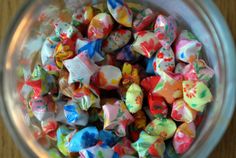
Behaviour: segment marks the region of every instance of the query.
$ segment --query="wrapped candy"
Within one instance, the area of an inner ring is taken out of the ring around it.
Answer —
[[[73,93],[72,99],[78,104],[81,110],[85,110],[86,111],[91,107],[101,108],[100,107],[100,97],[97,91],[91,87],[84,85],[83,86],[79,85],[80,86],[75,87]]]
[[[146,126],[145,131],[149,134],[153,136],[160,136],[165,140],[171,138],[174,134],[176,130],[176,128],[177,128],[175,123],[172,119],[164,118],[157,118],[155,119]]]
[[[171,48],[166,49],[166,47],[165,49],[164,47],[160,49],[156,55],[154,60],[153,63],[153,68],[156,74],[162,75],[160,74],[164,71],[165,72],[172,72],[175,68],[175,59],[174,54]]]
[[[187,63],[191,63],[198,59],[199,54],[202,48],[202,45],[192,33],[186,30],[183,30],[179,36],[176,41],[175,48],[176,59]]]
[[[148,93],[148,92],[152,93],[154,89],[160,80],[160,77],[158,76],[152,76],[144,78],[141,82],[141,85],[145,92]]]
[[[127,45],[123,48],[122,48],[120,52],[119,51],[116,57],[116,60],[127,62],[135,62],[140,56],[140,54],[135,52],[134,49],[133,51],[131,45],[127,44],[129,45]]]
[[[155,57],[156,56],[154,56],[150,58],[145,60],[146,62],[146,73],[153,75],[155,75],[155,73],[154,69],[153,64]]]
[[[47,37],[43,44],[41,51],[41,57],[42,65],[44,65],[44,66],[52,63],[53,61],[54,63],[54,59],[53,57],[54,51],[56,47],[60,40],[59,38],[54,36],[49,36],[51,37]]]
[[[79,152],[84,149],[94,146],[98,142],[99,134],[97,128],[93,126],[89,126],[75,133],[71,139],[68,146],[69,152],[76,153],[74,152]]]
[[[101,130],[100,132],[99,130],[99,140],[101,140],[103,144],[105,144],[111,147],[115,145],[119,139],[115,134],[114,135],[112,131]]]
[[[141,31],[148,27],[155,19],[156,17],[156,13],[151,10],[150,8],[147,8],[143,10],[139,13],[137,15],[134,20],[133,25],[133,29],[134,27],[135,31]]]
[[[69,81],[68,79],[69,84],[76,82],[79,82],[88,85],[90,82],[90,78],[97,70],[98,72],[98,66],[89,59],[87,55],[83,52],[74,57],[74,58],[63,61],[63,63],[69,72]]]
[[[130,30],[120,29],[118,30],[112,31],[110,35],[103,41],[103,51],[107,53],[112,53],[117,50],[123,47],[130,41],[131,37],[131,32]]]
[[[62,158],[62,156],[59,151],[55,148],[52,148],[48,150],[48,153],[51,158]]]
[[[188,103],[185,103],[183,99],[178,99],[180,100],[177,100],[173,103],[171,115],[172,119],[174,119],[176,121],[184,122],[189,123],[195,120],[197,113],[198,112],[190,108],[187,104]]]
[[[155,118],[160,117],[166,117],[168,113],[168,107],[166,103],[162,97],[156,96],[150,93],[148,95],[148,100],[149,108],[151,113]]]
[[[113,130],[116,134],[117,136],[122,137],[126,135],[126,127],[134,121],[134,119],[132,115],[130,114],[126,108],[125,104],[121,101],[117,101],[114,105],[109,104],[103,105],[104,117],[104,129],[109,130]]]
[[[144,131],[143,130],[140,134],[139,138],[136,142],[132,143],[132,147],[138,152],[139,157],[143,157],[154,156],[162,157],[163,154],[165,149],[165,145],[164,142],[160,136],[152,136],[147,133]]]
[[[88,30],[88,35],[89,39],[101,39],[105,38],[109,35],[112,30],[113,26],[113,22],[112,18],[109,14],[105,13],[100,13],[96,15],[92,20],[89,25]]]
[[[56,108],[56,107],[55,103],[50,95],[44,95],[46,96],[41,96],[35,97],[30,100],[29,104],[35,117],[40,121],[41,121],[45,120],[49,118],[53,118],[55,114]]]
[[[182,74],[183,72],[183,70],[186,65],[186,64],[180,62],[176,64],[174,73],[177,73]]]
[[[70,39],[66,39],[61,42],[59,42],[54,51],[54,56],[53,54],[55,62],[58,68],[62,69],[63,67],[63,61],[69,59],[73,58],[76,54],[75,53],[75,43],[74,41]]]
[[[140,110],[133,115],[134,117],[135,122],[134,120],[134,126],[138,129],[144,129],[147,123],[147,120],[145,114],[142,110]]]
[[[179,126],[174,136],[173,141],[173,145],[176,152],[176,153],[181,154],[185,153],[190,147],[194,140],[196,136],[196,131],[195,126],[193,122],[189,123],[184,123]]]
[[[136,152],[131,145],[131,142],[128,138],[124,137],[118,142],[118,143],[114,145],[112,149],[117,153],[118,153],[119,156],[122,157],[126,155],[134,155]]]
[[[41,124],[42,131],[50,138],[54,140],[56,139],[56,133],[58,126],[58,125],[57,121],[53,118],[49,118],[47,119],[42,121]]]
[[[183,81],[183,91],[184,101],[193,109],[197,111],[202,112],[204,109],[207,103],[210,103],[208,102],[212,101],[212,95],[209,89],[203,82],[197,81]]]
[[[74,14],[73,12],[72,19],[72,25],[76,27],[79,27],[81,25],[89,25],[89,24],[94,16],[95,16],[95,12],[93,7],[92,9],[92,6],[88,5],[89,6],[85,6],[79,9],[77,9],[77,10]]]
[[[135,51],[148,58],[151,58],[154,53],[158,51],[161,47],[161,45],[158,38],[157,38],[153,32],[147,31],[141,31],[134,34],[135,41],[132,45],[132,49]]]
[[[60,92],[64,95],[70,98],[72,98],[74,89],[73,86],[69,85],[68,81],[69,73],[67,71],[63,71],[63,69],[60,73],[58,81]]]
[[[184,68],[182,72],[183,75],[185,80],[200,81],[205,82],[203,83],[208,83],[214,75],[214,70],[212,69],[208,66],[206,64],[203,60],[198,60],[194,62],[189,64],[186,66]]]
[[[85,126],[87,125],[89,116],[88,117],[88,113],[80,109],[78,104],[74,101],[69,101],[68,103],[64,105],[64,111],[65,117],[68,123],[71,124]]]
[[[141,87],[135,83],[134,83],[132,84],[131,84],[126,93],[126,98],[125,102],[128,110],[129,110],[130,113],[135,113],[141,109],[142,107],[143,97],[143,93]]]
[[[96,75],[94,82],[95,82],[94,84],[98,87],[102,89],[108,90],[117,89],[119,86],[120,81],[122,77],[122,75],[120,69],[117,67],[109,65],[105,65],[101,66],[97,74]]]
[[[132,11],[130,9],[127,5],[128,4],[125,4],[124,0],[107,0],[107,5],[108,9],[115,20],[122,25],[124,25],[126,27],[132,27],[133,15]]]
[[[170,47],[176,38],[177,34],[177,24],[175,20],[172,16],[167,17],[163,15],[159,15],[156,20],[156,22],[154,28],[156,36],[159,40],[162,46],[167,49],[170,48]]]
[[[60,21],[56,23],[55,26],[55,32],[56,36],[61,38],[63,40],[70,38],[74,37],[72,36],[78,33],[78,30],[73,26],[65,22],[62,22]],[[80,36],[81,36],[80,32],[79,35]]]
[[[138,83],[140,83],[139,70],[137,66],[132,65],[128,63],[124,63],[122,70],[122,85],[128,88],[132,83],[140,84]]]
[[[104,144],[99,145],[99,144],[82,150],[79,152],[81,158],[119,158],[119,155],[115,152],[108,146]]]
[[[100,39],[94,40],[82,39],[78,38],[76,42],[76,53],[78,54],[82,52],[88,53],[87,54],[91,60],[92,59],[95,62],[99,62],[103,60],[104,60],[103,53],[101,49],[102,49],[102,40]]]

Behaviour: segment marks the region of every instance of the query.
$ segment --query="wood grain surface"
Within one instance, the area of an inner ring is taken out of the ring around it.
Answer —
[[[235,140],[236,134],[236,112],[231,122],[228,129],[227,130],[220,142],[210,156],[210,158],[236,158],[236,138]],[[9,26],[9,23],[20,7],[23,4],[24,0],[1,0],[0,9],[0,43],[3,39],[3,37],[6,32],[6,30]],[[5,127],[1,118],[0,119],[0,130],[1,128],[0,135],[0,158],[23,158],[20,153]],[[228,23],[234,37],[235,42],[236,40],[236,12],[235,8],[236,4],[236,0],[215,0],[215,2],[225,17]]]

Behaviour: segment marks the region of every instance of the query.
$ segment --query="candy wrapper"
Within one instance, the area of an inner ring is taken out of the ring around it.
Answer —
[[[140,129],[144,129],[147,123],[147,120],[145,114],[142,110],[140,110],[133,115],[134,117],[134,121],[135,119],[134,124],[135,128]]]
[[[150,24],[154,21],[156,17],[156,13],[149,8],[147,8],[143,10],[139,13],[137,15],[134,20],[133,25],[133,29],[134,27],[135,31],[142,31],[149,26],[150,26]]]
[[[179,36],[176,41],[175,48],[176,59],[187,63],[191,63],[198,59],[199,53],[201,52],[202,46],[202,45],[192,33],[186,30],[183,30]]]
[[[53,54],[55,62],[58,68],[62,69],[63,67],[63,61],[69,59],[73,58],[76,54],[75,53],[75,42],[73,40],[69,39],[66,39],[61,42],[59,42],[54,51],[54,56]]]
[[[128,138],[124,137],[115,145],[114,145],[112,149],[117,153],[118,153],[119,156],[122,157],[126,155],[134,155],[136,152],[132,146],[131,147],[131,142]]]
[[[47,96],[41,96],[35,97],[30,100],[29,104],[35,117],[40,121],[41,121],[45,120],[49,118],[53,118],[55,114],[56,108],[56,107],[55,103],[50,95],[45,95]]]
[[[122,70],[122,85],[126,87],[127,88],[133,83],[135,83],[139,85],[140,81],[139,72],[138,66],[135,66],[128,63],[124,63]]]
[[[154,53],[158,51],[161,47],[161,45],[158,38],[157,38],[153,32],[147,31],[141,31],[134,34],[135,41],[132,45],[132,49],[135,51],[148,58],[151,58]]]
[[[84,149],[94,146],[98,142],[99,134],[99,133],[96,127],[90,126],[85,128],[75,133],[71,139],[68,146],[69,152],[76,153],[74,152],[79,152]]]
[[[69,84],[76,82],[79,82],[84,84],[89,85],[90,81],[90,77],[97,71],[98,71],[98,66],[89,59],[87,55],[84,52],[79,54],[72,59],[65,60],[63,63],[69,72],[69,81],[68,79]]]
[[[94,61],[95,62],[99,62],[103,60],[104,60],[104,56],[102,50],[101,51],[102,47],[102,40],[100,39],[94,40],[82,39],[78,38],[76,42],[76,53],[78,54],[82,52],[83,52],[87,53],[88,57]]]
[[[64,126],[60,126],[57,131],[57,147],[61,153],[65,156],[68,156],[69,155],[68,144],[69,146],[69,141],[76,131],[75,130],[71,130]]]
[[[108,9],[115,20],[120,24],[126,27],[132,27],[133,15],[133,13],[132,12],[124,1],[125,0],[107,0],[107,5]]]
[[[104,117],[104,129],[109,130],[113,130],[116,134],[117,136],[122,137],[126,135],[126,127],[134,121],[134,119],[132,115],[130,114],[126,108],[125,104],[121,101],[117,101],[114,105],[109,104],[103,105]]]
[[[160,136],[165,140],[171,138],[174,134],[176,130],[176,128],[177,128],[175,123],[172,119],[164,118],[157,118],[155,119],[146,126],[145,131],[149,134],[153,136]]]
[[[152,136],[147,133],[144,131],[143,130],[140,134],[139,139],[135,142],[132,145],[132,146],[138,153],[139,157],[148,157],[153,156],[162,157],[165,149],[165,145],[164,142],[161,137],[157,136]]]
[[[81,158],[119,158],[119,155],[115,152],[108,146],[104,144],[98,145],[100,144],[96,145],[92,147],[82,150],[79,153]]]
[[[64,111],[65,117],[67,121],[69,124],[85,126],[87,125],[89,116],[88,117],[88,113],[80,109],[79,105],[74,101],[70,101],[65,105],[64,106]]]
[[[173,141],[173,145],[176,152],[176,153],[181,154],[185,153],[190,147],[194,140],[196,136],[196,131],[194,123],[182,123],[178,128],[174,136]]]
[[[56,140],[56,133],[58,126],[58,125],[57,121],[53,118],[48,118],[50,119],[43,120],[41,123],[41,127],[43,132],[50,138],[54,140]]]
[[[185,80],[200,81],[205,82],[203,83],[208,83],[214,75],[214,70],[212,69],[208,66],[206,64],[203,60],[198,60],[194,62],[189,64],[188,65],[184,67],[182,74],[183,74]]]
[[[166,49],[166,47],[165,49],[164,47],[160,49],[156,55],[154,60],[153,63],[153,68],[156,74],[161,75],[163,71],[166,72],[172,72],[175,68],[175,59],[174,54],[171,48]]]
[[[126,93],[126,98],[125,102],[128,110],[129,110],[130,113],[135,113],[140,110],[141,110],[143,101],[143,93],[141,87],[135,83],[133,83],[128,89]]]
[[[151,92],[152,93],[154,89],[160,80],[160,77],[158,76],[152,76],[144,78],[141,82],[141,85],[145,92],[147,93]]]
[[[159,15],[156,20],[156,22],[154,28],[156,36],[159,40],[162,46],[167,49],[170,48],[170,47],[175,39],[176,39],[177,33],[177,24],[175,20],[172,16],[167,17],[163,15]]]
[[[183,91],[184,101],[193,109],[197,111],[198,111],[202,112],[205,108],[206,104],[212,101],[212,95],[209,89],[203,82],[197,81],[183,81]]]
[[[180,100],[177,100],[173,103],[171,115],[172,119],[174,119],[176,121],[184,122],[189,123],[195,120],[197,113],[198,112],[190,108],[187,104],[188,103],[185,103],[183,99],[178,99]]]
[[[79,105],[80,109],[86,111],[91,107],[92,107],[100,108],[100,97],[97,91],[90,86],[82,85],[84,86],[79,85],[79,86],[74,88],[72,99]]]
[[[155,57],[156,56],[154,56],[150,58],[145,60],[146,62],[146,73],[150,74],[151,75],[155,75],[155,73],[154,69],[153,64]]]
[[[133,50],[131,45],[127,45],[123,48],[122,48],[120,52],[119,51],[116,57],[116,60],[127,62],[134,62],[138,60],[140,56],[140,54],[135,52],[134,50]]]
[[[68,81],[69,73],[66,71],[61,71],[59,77],[58,81],[60,92],[64,95],[70,98],[72,98],[73,94],[74,88],[73,86],[69,85]]]
[[[130,41],[131,37],[131,31],[123,29],[119,29],[119,30],[112,31],[110,35],[109,34],[108,38],[103,41],[103,51],[107,53],[112,53],[117,50],[123,47]]]
[[[94,16],[95,16],[95,12],[94,8],[91,7],[93,6],[88,6],[90,5],[86,6],[85,6],[79,9],[77,9],[77,10],[72,16],[72,25],[76,27],[79,27],[81,25],[89,25],[89,24]]]
[[[78,30],[73,26],[65,22],[62,22],[60,21],[56,23],[55,26],[55,32],[56,36],[61,38],[63,40],[70,38],[74,37],[72,36],[78,33]],[[79,35],[80,36],[81,36],[80,32]]]
[[[182,74],[183,72],[183,70],[186,65],[186,64],[180,62],[176,64],[174,73],[177,73]]]
[[[115,134],[114,135],[112,131],[101,130],[100,132],[99,130],[99,140],[101,140],[103,144],[107,145],[111,147],[113,146],[118,142],[119,138],[119,136],[118,138]]]
[[[120,81],[122,77],[122,75],[120,69],[117,67],[109,65],[102,65],[95,77],[93,81],[96,86],[102,89],[108,90],[117,89],[119,86]]]
[[[150,112],[155,118],[160,117],[166,117],[168,113],[168,107],[165,101],[162,97],[156,96],[150,93],[148,95],[148,103],[150,111]]]
[[[88,28],[88,35],[89,39],[101,39],[105,38],[109,35],[112,30],[113,26],[113,22],[112,18],[109,14],[105,13],[100,13],[98,14],[94,17],[90,23],[89,27]]]

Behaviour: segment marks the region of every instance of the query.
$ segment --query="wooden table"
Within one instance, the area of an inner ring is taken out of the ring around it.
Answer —
[[[210,156],[210,158],[235,158],[236,156],[236,138],[235,140],[236,134],[236,112],[231,122],[227,131],[222,139]],[[16,13],[16,12],[20,7],[22,3],[23,5],[24,0],[3,0],[1,1],[0,10],[0,41],[2,41],[3,35],[4,33],[5,35],[6,30],[11,19]],[[9,135],[9,133],[6,129],[1,119],[0,120],[0,129],[2,129],[0,132],[0,158],[22,158],[21,154],[17,148]],[[216,3],[222,12],[223,15],[225,16],[234,37],[234,38],[236,42],[236,9],[235,11],[236,1],[234,0],[215,0]]]

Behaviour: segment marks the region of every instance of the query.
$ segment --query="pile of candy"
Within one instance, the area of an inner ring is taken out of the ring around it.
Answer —
[[[54,32],[45,41],[41,50],[41,64],[35,65],[31,75],[25,81],[20,90],[22,102],[26,104],[31,127],[37,140],[48,150],[50,155],[55,158],[68,156],[85,158],[150,157],[177,157],[188,150],[196,137],[196,128],[201,121],[202,114],[207,104],[212,101],[212,95],[208,87],[208,83],[215,73],[199,56],[201,52],[202,45],[192,33],[186,30],[179,30],[176,20],[171,16],[158,13],[149,8],[138,9],[134,7],[130,7],[122,0],[108,0],[104,9],[90,5],[80,8],[73,13],[71,23],[60,20],[54,23]]]

